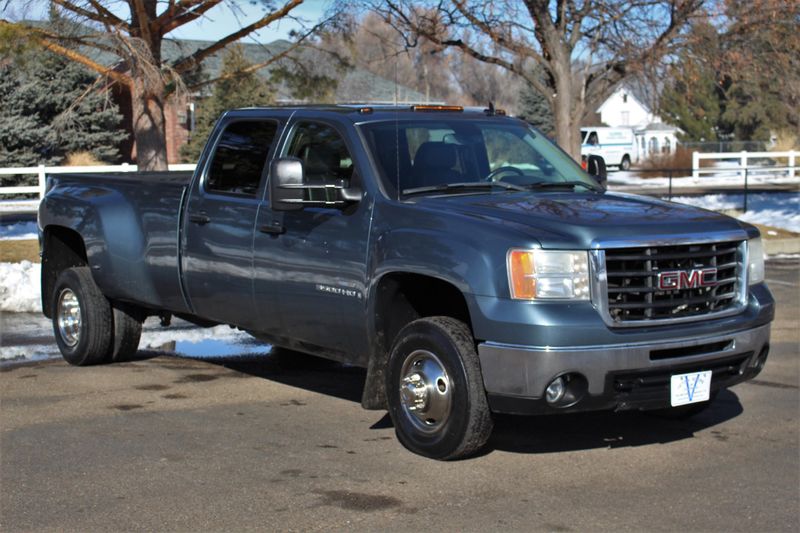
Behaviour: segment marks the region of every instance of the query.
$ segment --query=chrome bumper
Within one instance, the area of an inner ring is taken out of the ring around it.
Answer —
[[[696,364],[701,365],[706,362],[737,355],[752,354],[746,365],[753,365],[769,341],[770,324],[759,327],[712,336],[696,337],[637,343],[585,346],[546,347],[512,345],[489,342],[480,343],[478,349],[485,387],[488,394],[531,399],[543,398],[545,388],[554,378],[567,373],[578,373],[588,381],[587,396],[609,396],[607,375],[620,372],[637,371],[647,372],[672,367]]]

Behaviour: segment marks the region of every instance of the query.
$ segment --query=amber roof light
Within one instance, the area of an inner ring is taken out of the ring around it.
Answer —
[[[429,112],[430,111],[446,111],[463,112],[463,106],[435,105],[415,105],[411,107],[413,111]]]

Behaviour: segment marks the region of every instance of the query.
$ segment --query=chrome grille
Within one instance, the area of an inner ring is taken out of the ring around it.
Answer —
[[[745,247],[743,240],[730,242],[666,245],[613,249],[605,249],[605,315],[610,324],[633,325],[655,321],[675,321],[679,319],[688,320],[731,311],[737,308],[741,302],[744,281]],[[659,286],[659,275],[666,276],[676,272],[689,273],[703,269],[717,269],[714,275],[709,274],[709,281],[716,282],[711,286],[682,287],[668,290]]]

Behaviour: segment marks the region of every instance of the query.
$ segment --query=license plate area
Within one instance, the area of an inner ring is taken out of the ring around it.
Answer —
[[[706,401],[710,399],[710,389],[712,377],[712,370],[675,375],[671,375],[670,386],[670,400],[673,407]]]

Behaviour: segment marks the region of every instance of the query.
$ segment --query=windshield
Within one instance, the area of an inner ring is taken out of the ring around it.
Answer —
[[[547,184],[581,185],[596,190],[598,185],[570,158],[539,133],[521,123],[458,119],[444,120],[406,120],[367,123],[361,126],[388,189],[403,194],[440,191],[452,185],[474,185],[496,190],[548,189]]]

